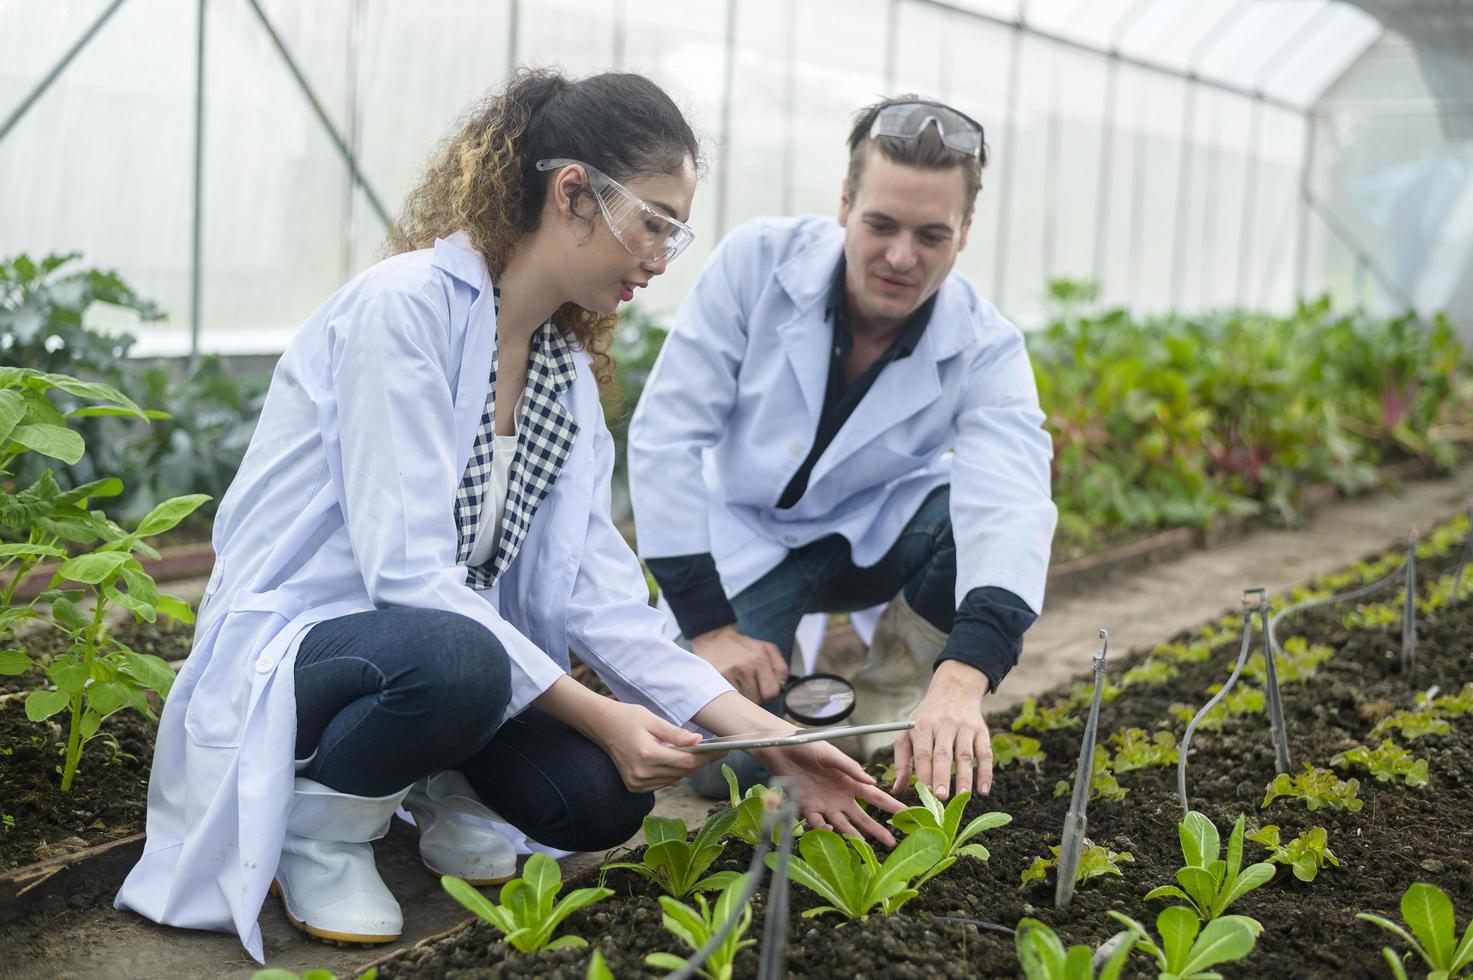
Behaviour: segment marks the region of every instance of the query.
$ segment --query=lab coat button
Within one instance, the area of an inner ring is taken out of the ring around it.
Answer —
[[[803,447],[801,443],[795,442],[790,447],[790,455],[795,459],[801,458],[803,454]]]
[[[793,535],[789,534],[784,536],[785,543],[791,546],[797,544],[797,538]]]
[[[270,671],[275,661],[269,656],[262,656],[257,661],[255,666],[258,673],[265,673]]]

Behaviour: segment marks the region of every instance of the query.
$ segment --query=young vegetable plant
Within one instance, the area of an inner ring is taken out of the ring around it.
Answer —
[[[750,898],[737,907],[747,884],[747,875],[740,875],[725,886],[712,909],[703,895],[696,894],[697,907],[693,908],[668,896],[659,896],[659,903],[663,911],[662,921],[663,927],[681,940],[694,952],[699,950],[729,921],[735,919],[735,925],[706,960],[698,975],[706,980],[731,980],[735,959],[740,950],[755,945],[757,940],[743,938],[750,927],[752,915]],[[665,952],[656,952],[645,956],[645,963],[662,970],[677,971],[686,965],[686,958]]]
[[[1445,735],[1451,731],[1450,724],[1442,718],[1435,703],[1413,710],[1398,711],[1378,722],[1371,730],[1370,735],[1375,738],[1394,731],[1399,732],[1403,739],[1410,741],[1432,735]]]
[[[1267,861],[1290,866],[1295,877],[1302,881],[1313,882],[1321,867],[1327,864],[1339,867],[1340,862],[1328,846],[1327,833],[1323,827],[1314,827],[1285,844],[1281,844],[1279,828],[1275,825],[1267,825],[1246,838],[1263,846],[1271,852]]]
[[[1380,782],[1401,782],[1410,787],[1421,787],[1428,783],[1428,762],[1424,759],[1415,758],[1410,751],[1399,746],[1388,739],[1383,739],[1380,745],[1374,750],[1361,746],[1338,754],[1331,759],[1331,766],[1344,769],[1354,767],[1366,770]]]
[[[1452,980],[1465,975],[1465,968],[1473,965],[1473,920],[1469,924],[1461,938],[1457,938],[1454,910],[1451,901],[1442,889],[1432,884],[1418,882],[1411,885],[1401,897],[1400,906],[1403,920],[1411,930],[1410,934],[1399,925],[1383,917],[1366,913],[1358,913],[1357,918],[1370,922],[1401,937],[1422,959],[1429,970],[1428,977],[1437,980]],[[1400,959],[1391,948],[1382,948],[1383,957],[1397,979],[1406,980],[1408,975]]]
[[[1333,656],[1333,648],[1322,644],[1310,645],[1304,637],[1296,636],[1286,639],[1281,653],[1276,656],[1276,672],[1279,685],[1305,682],[1314,676],[1318,667]],[[1244,675],[1261,685],[1267,682],[1266,660],[1261,652],[1252,655],[1245,665]]]
[[[1127,794],[1128,790],[1120,786],[1112,770],[1109,752],[1102,746],[1096,745],[1094,752],[1090,776],[1090,800],[1108,799],[1114,801],[1122,800]],[[1071,781],[1060,780],[1055,786],[1054,797],[1068,796],[1073,790]]]
[[[739,791],[739,781],[729,765],[723,764],[721,769],[728,786],[730,807],[736,815],[728,833],[753,846],[758,844],[769,794],[775,792],[760,784],[750,787],[744,796]],[[771,831],[772,843],[776,843],[781,836],[780,829],[775,824]],[[801,823],[793,820],[792,833],[794,839],[801,834]]]
[[[601,875],[612,869],[631,870],[652,881],[674,898],[685,898],[694,891],[720,890],[740,874],[733,871],[725,871],[702,877],[724,850],[723,840],[737,818],[737,811],[727,808],[711,815],[692,841],[688,841],[684,820],[651,815],[644,818],[643,829],[647,846],[641,862],[608,862],[601,867]]]
[[[1039,740],[1026,736],[1020,736],[1005,732],[996,732],[991,735],[994,768],[1003,768],[1012,764],[1022,762],[1038,768],[1046,758]]]
[[[890,819],[891,824],[908,835],[922,829],[933,829],[942,833],[945,846],[941,859],[916,882],[917,887],[952,865],[961,856],[968,856],[984,862],[990,859],[990,852],[980,843],[967,843],[974,837],[984,831],[1003,826],[1011,822],[1013,817],[1005,813],[995,812],[979,815],[962,827],[961,822],[965,808],[973,795],[969,792],[960,793],[943,806],[926,784],[917,782],[916,787],[923,805],[905,808]]]
[[[584,888],[573,891],[554,904],[557,894],[562,888],[561,870],[557,862],[546,854],[534,853],[529,858],[520,877],[505,883],[500,894],[500,904],[493,903],[459,877],[446,875],[441,878],[442,887],[457,902],[504,934],[505,941],[519,951],[528,952],[587,946],[586,940],[573,934],[552,939],[552,935],[562,921],[575,911],[611,896],[614,890],[606,888]]]
[[[1263,714],[1267,698],[1263,689],[1239,683],[1225,698],[1203,717],[1197,726],[1199,730],[1220,730],[1229,718],[1249,714]],[[1199,710],[1197,706],[1175,703],[1167,709],[1173,716],[1185,723],[1189,723]],[[1208,694],[1214,694],[1222,687],[1219,683],[1208,688]]]
[[[1124,688],[1141,685],[1150,686],[1159,685],[1179,675],[1179,670],[1174,664],[1166,660],[1152,657],[1126,671],[1122,677],[1120,686]]]
[[[1245,817],[1238,818],[1230,835],[1225,857],[1220,857],[1221,845],[1218,831],[1209,818],[1193,810],[1179,823],[1179,834],[1185,865],[1175,873],[1181,888],[1169,885],[1157,887],[1145,896],[1146,900],[1176,898],[1186,901],[1203,921],[1209,922],[1221,917],[1227,908],[1244,895],[1270,881],[1276,871],[1271,864],[1263,861],[1242,868],[1242,859]]]
[[[882,863],[878,861],[872,847],[862,838],[855,835],[841,835],[823,828],[807,831],[799,842],[800,857],[790,857],[789,872],[791,880],[816,893],[828,903],[803,912],[804,919],[833,911],[850,919],[864,918],[878,906],[884,915],[892,915],[919,892],[911,883],[935,867],[945,854],[946,842],[942,831],[923,827],[904,838]],[[775,868],[778,854],[767,854],[768,867]]]
[[[1031,697],[1024,700],[1017,717],[1010,726],[1013,732],[1029,731],[1047,732],[1081,727],[1082,720],[1072,714],[1074,706],[1070,701],[1062,699],[1056,700],[1052,706],[1043,709],[1038,706],[1037,699]]]
[[[1107,875],[1124,876],[1119,864],[1135,860],[1131,852],[1116,852],[1100,845],[1087,842],[1081,853],[1079,867],[1076,873],[1076,883],[1081,885],[1095,878]],[[1036,857],[1030,866],[1020,874],[1020,889],[1046,880],[1048,870],[1057,868],[1060,847],[1052,846],[1052,858]]]
[[[1109,740],[1118,747],[1114,757],[1114,768],[1116,773],[1123,773],[1150,767],[1167,767],[1176,765],[1179,757],[1176,737],[1171,731],[1158,731],[1149,736],[1141,729],[1132,727],[1113,734]]]
[[[1313,767],[1306,763],[1302,772],[1293,776],[1282,772],[1270,783],[1261,808],[1265,808],[1278,798],[1299,799],[1311,812],[1323,807],[1358,812],[1365,804],[1358,798],[1359,780],[1353,778],[1345,781],[1339,780],[1333,772]]]
[[[1143,935],[1138,927],[1130,928],[1106,957],[1096,973],[1094,958],[1100,954],[1087,945],[1077,945],[1066,948],[1053,929],[1038,920],[1024,917],[1019,923],[1015,933],[1015,947],[1025,980],[1117,980],[1136,942]]]
[[[1170,906],[1159,913],[1156,920],[1160,943],[1156,942],[1139,922],[1112,909],[1108,914],[1127,927],[1139,930],[1142,935],[1135,947],[1155,958],[1162,980],[1219,980],[1220,975],[1209,970],[1214,966],[1243,959],[1252,951],[1263,928],[1255,919],[1239,915],[1226,915],[1201,925],[1192,910],[1184,906]]]

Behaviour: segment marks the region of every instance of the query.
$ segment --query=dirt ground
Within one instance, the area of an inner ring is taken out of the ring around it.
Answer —
[[[1051,602],[1027,639],[1022,661],[991,701],[1001,711],[1086,670],[1101,626],[1110,630],[1114,652],[1151,645],[1235,606],[1244,587],[1261,586],[1275,592],[1334,569],[1403,537],[1413,525],[1427,526],[1462,509],[1473,494],[1473,466],[1466,466],[1449,478],[1411,483],[1398,494],[1328,505],[1304,528],[1264,532],[1165,564],[1147,567],[1083,594]],[[249,977],[256,969],[233,936],[161,928],[134,915],[112,911],[107,888],[84,881],[60,901],[31,910],[20,922],[0,926],[0,977]],[[400,826],[377,846],[381,871],[405,910],[405,946],[450,928],[465,917],[417,862],[413,833]],[[388,950],[339,949],[309,940],[286,923],[278,900],[268,898],[261,919],[269,965],[299,971],[322,966],[344,976]],[[656,812],[692,821],[704,814],[708,805],[680,787],[661,792]],[[579,855],[565,860],[565,877],[598,863],[603,855]]]

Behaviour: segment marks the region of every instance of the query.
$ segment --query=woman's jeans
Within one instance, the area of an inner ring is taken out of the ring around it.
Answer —
[[[310,759],[301,774],[342,793],[384,797],[436,772],[454,768],[462,771],[483,801],[501,817],[538,842],[564,850],[585,851],[615,847],[633,835],[654,804],[654,794],[629,792],[608,754],[572,728],[534,707],[502,722],[510,694],[510,665],[504,648],[487,628],[457,613],[393,607],[341,617],[315,625],[302,640],[296,657],[297,759]]]

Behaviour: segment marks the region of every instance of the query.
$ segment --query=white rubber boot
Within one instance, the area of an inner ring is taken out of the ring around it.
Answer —
[[[397,940],[403,928],[400,907],[376,870],[371,841],[382,838],[407,790],[376,798],[350,795],[298,776],[273,889],[282,897],[290,922],[310,935],[335,943],[382,943]]]
[[[859,725],[903,720],[917,707],[927,690],[933,673],[933,663],[947,642],[947,635],[928,622],[911,608],[902,592],[889,602],[876,624],[867,659],[852,678],[855,689],[855,710],[845,724]],[[893,744],[896,732],[860,736],[844,740],[840,747],[863,763],[867,762],[879,751]]]
[[[436,875],[455,875],[475,887],[503,883],[516,875],[517,851],[514,845],[490,824],[501,819],[484,805],[461,771],[448,770],[431,775],[413,785],[403,804],[413,817],[420,834],[419,851],[425,866]]]

